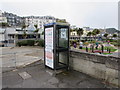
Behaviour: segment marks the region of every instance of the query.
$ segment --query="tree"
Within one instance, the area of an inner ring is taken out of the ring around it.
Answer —
[[[36,35],[36,39],[38,39],[38,31],[39,33],[38,25],[34,25],[36,29],[35,31],[34,31]]]
[[[73,29],[73,31],[77,31],[79,29],[77,27]]]
[[[24,30],[23,37],[25,40],[27,36],[27,34],[25,28],[28,27],[24,24],[26,23],[23,23],[22,28],[23,32]]]
[[[34,25],[37,30],[38,26],[37,23],[36,25]]]
[[[27,26],[24,24],[22,26],[22,30],[24,30]]]
[[[100,34],[100,30],[99,29],[95,29],[97,35]]]
[[[91,32],[93,37],[95,38],[96,33],[92,31],[93,32]]]
[[[91,37],[92,33],[93,32],[89,32],[88,31],[87,36]]]
[[[79,41],[80,41],[82,34],[83,36],[83,31],[85,31],[81,28],[80,27],[77,31],[77,33],[79,37]]]
[[[34,32],[38,33],[39,29],[37,28]]]
[[[56,19],[56,22],[65,23],[69,23],[65,20],[67,19]]]
[[[43,30],[42,35],[44,35],[44,31]]]
[[[116,38],[117,36],[117,34],[113,34],[112,38],[113,37]]]
[[[2,28],[9,27],[8,23],[6,23],[2,22],[1,24],[0,22],[0,25]]]
[[[73,32],[73,29],[70,29],[70,32]]]
[[[107,40],[108,34],[106,33],[105,32],[104,37],[106,38],[106,42]]]
[[[87,35],[87,36],[91,36],[92,34],[92,32],[88,32]]]
[[[93,37],[94,35],[96,40],[96,36],[100,33],[100,30],[98,29],[94,29],[92,33]]]
[[[24,29],[23,38],[26,39],[27,35],[26,31]]]

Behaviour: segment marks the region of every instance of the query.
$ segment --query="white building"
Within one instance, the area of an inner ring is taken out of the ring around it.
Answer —
[[[36,37],[37,37],[35,32],[34,32],[36,29],[34,25],[30,25],[24,30],[19,27],[14,27],[0,28],[0,41],[8,41],[10,43],[15,43],[16,40],[24,39],[36,39]],[[26,32],[26,38],[24,37],[24,33]],[[38,33],[38,38],[40,38],[40,33]]]
[[[87,27],[83,27],[83,33],[82,37],[87,37],[87,35],[88,33],[93,31],[93,28]]]
[[[84,29],[82,37],[87,37],[87,34],[91,31],[85,30]]]
[[[24,17],[25,19],[25,23],[27,26],[31,24],[36,25],[39,27],[37,28],[44,29],[44,24],[53,23],[51,22],[56,22],[56,19],[54,17],[50,16],[40,16],[42,17],[38,16],[27,16],[29,17]]]
[[[2,15],[2,11],[0,9],[0,23],[7,23],[7,18]]]
[[[83,30],[90,31],[91,30],[90,27],[83,27]]]
[[[75,31],[73,31],[69,33],[71,34],[69,35],[73,36],[77,36],[77,32]]]
[[[18,16],[15,14],[6,12],[2,12],[2,17],[4,17],[4,19],[7,19],[7,24],[10,26],[21,26],[24,20],[22,17]]]

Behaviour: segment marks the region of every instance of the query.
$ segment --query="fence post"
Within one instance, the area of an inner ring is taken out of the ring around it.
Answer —
[[[94,53],[94,45],[92,45],[92,53]]]
[[[88,47],[86,47],[86,52],[88,52]]]

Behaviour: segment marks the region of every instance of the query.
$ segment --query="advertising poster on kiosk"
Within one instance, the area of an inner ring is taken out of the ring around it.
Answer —
[[[53,27],[49,27],[51,28],[45,28],[45,58],[46,62],[45,60],[45,65],[51,68],[54,68],[53,64],[54,66],[53,57]]]

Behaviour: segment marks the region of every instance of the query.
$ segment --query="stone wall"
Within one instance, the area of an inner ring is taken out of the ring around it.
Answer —
[[[117,86],[119,85],[120,87],[120,83],[118,81],[118,75],[119,75],[118,73],[120,70],[118,67],[118,64],[120,59],[119,57],[105,56],[106,55],[93,54],[81,52],[75,50],[71,50],[70,53],[70,68],[71,68],[80,72],[87,74],[96,78],[97,78],[101,79],[110,84],[117,85]]]

